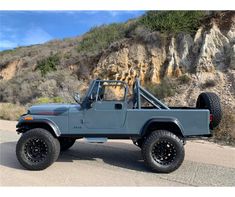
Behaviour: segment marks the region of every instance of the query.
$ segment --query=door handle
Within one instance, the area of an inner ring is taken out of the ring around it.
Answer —
[[[122,108],[122,104],[120,103],[116,103],[115,106],[116,111],[117,110],[121,110]]]

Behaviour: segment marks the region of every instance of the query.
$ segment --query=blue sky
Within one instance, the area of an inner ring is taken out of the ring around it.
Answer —
[[[77,36],[89,31],[90,27],[99,26],[103,24],[109,24],[115,22],[124,22],[129,19],[137,17],[143,14],[145,11],[0,11],[0,51],[10,49],[21,46],[26,46],[30,45],[43,43],[50,40],[55,39],[60,39]]]

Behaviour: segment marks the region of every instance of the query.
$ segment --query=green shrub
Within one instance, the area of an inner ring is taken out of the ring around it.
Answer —
[[[150,92],[155,96],[160,99],[163,99],[167,97],[174,96],[176,92],[176,84],[172,81],[167,78],[165,78],[165,80],[164,78],[160,84],[149,84],[145,85],[146,89]]]
[[[186,74],[182,75],[179,77],[178,78],[179,83],[182,84],[189,84],[191,82],[191,78],[187,75]]]
[[[125,24],[119,23],[121,24],[112,23],[114,24],[99,26],[101,27],[95,27],[93,28],[87,33],[79,44],[77,50],[79,52],[96,52],[102,50],[106,48],[113,42],[123,38],[133,29],[134,25]]]
[[[60,59],[58,55],[56,54],[57,55],[52,55],[44,59],[37,62],[37,66],[36,69],[40,70],[42,75],[43,76],[44,76],[49,72],[57,70],[56,67],[60,62]]]
[[[212,79],[208,79],[207,81],[206,79],[206,82],[202,84],[201,83],[201,87],[202,89],[211,88],[215,86],[216,86],[216,81]]]
[[[55,97],[51,98],[47,97],[41,97],[37,99],[33,102],[36,104],[52,103],[62,103],[65,101],[60,97]]]
[[[72,53],[71,52],[67,52],[62,56],[66,59],[70,59],[72,57]]]
[[[202,11],[149,11],[140,19],[140,23],[141,23],[153,31],[159,31],[165,33],[178,33],[180,32],[193,33],[197,30],[199,26],[201,21],[205,15],[206,14]]]
[[[59,97],[54,97],[53,100],[54,103],[63,103],[64,102],[63,98]]]
[[[43,97],[36,99],[37,100],[33,103],[38,104],[50,103],[51,101],[52,100],[48,97]]]

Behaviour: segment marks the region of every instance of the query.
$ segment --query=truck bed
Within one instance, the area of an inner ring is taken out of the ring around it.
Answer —
[[[126,123],[126,127],[130,128],[132,129],[128,132],[135,133],[141,129],[142,125],[146,122],[151,119],[160,119],[158,120],[171,119],[176,120],[180,125],[182,129],[182,132],[185,137],[190,136],[206,135],[210,135],[210,128],[209,130],[210,119],[209,121],[210,115],[209,110],[205,109],[205,110],[193,108],[181,108],[183,107],[177,108],[178,107],[174,108],[169,109],[171,110],[147,109],[142,109],[138,110],[134,109],[128,109],[127,112]]]

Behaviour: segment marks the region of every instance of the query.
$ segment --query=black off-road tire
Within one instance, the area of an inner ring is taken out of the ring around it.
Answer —
[[[59,138],[60,145],[60,149],[61,151],[65,151],[69,149],[71,147],[72,147],[76,140],[77,139],[71,138],[67,137],[69,138],[63,137],[61,138]]]
[[[212,121],[210,123],[210,128],[212,129],[218,126],[222,118],[222,111],[220,103],[220,99],[219,98],[215,93],[208,92],[204,92],[199,95],[199,96],[196,103],[196,108],[201,109],[208,109],[212,115],[213,117]]]
[[[174,134],[166,130],[156,130],[158,131],[154,131],[148,136],[147,137],[142,146],[142,153],[145,163],[152,171],[162,173],[169,173],[179,168],[183,161],[185,155],[183,141],[178,137]]]
[[[58,139],[53,136],[50,132],[44,129],[40,128],[35,128],[30,130],[25,133],[23,133],[16,146],[16,152],[17,158],[22,166],[27,169],[30,170],[42,170],[48,167],[54,162],[57,160],[60,152],[60,145]]]

